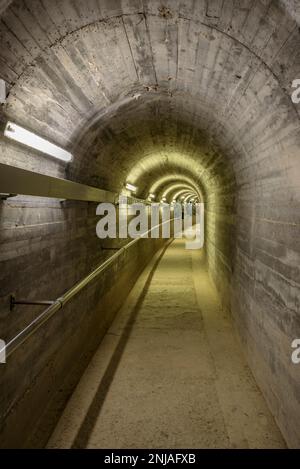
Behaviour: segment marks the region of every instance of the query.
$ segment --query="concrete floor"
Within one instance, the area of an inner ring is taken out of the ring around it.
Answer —
[[[285,444],[245,361],[241,347],[235,335],[231,320],[219,305],[216,292],[208,277],[200,251],[186,251],[182,240],[175,240],[165,251],[158,254],[143,273],[89,365],[67,406],[48,444],[50,448],[257,448],[284,448]]]

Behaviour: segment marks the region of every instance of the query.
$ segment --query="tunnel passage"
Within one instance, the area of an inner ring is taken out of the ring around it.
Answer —
[[[28,1],[3,2],[0,29],[0,75],[7,82],[9,94],[6,104],[1,105],[1,121],[11,120],[72,151],[75,159],[67,166],[0,137],[0,162],[119,193],[127,181],[138,186],[137,196],[144,200],[153,191],[159,198],[178,184],[203,199],[206,209],[206,255],[210,274],[218,289],[224,307],[231,311],[252,371],[286,439],[291,446],[299,446],[299,371],[290,361],[290,344],[299,334],[299,108],[290,99],[292,82],[300,72],[297,52],[300,40],[297,15],[289,1],[241,2],[114,1]],[[58,297],[104,258],[95,235],[95,204],[21,197],[1,202],[2,267],[1,272],[1,329],[8,338],[37,314],[35,310],[21,310],[19,316],[11,316],[8,306],[10,293],[28,297]],[[23,383],[15,396],[13,387],[2,402],[2,416],[5,420],[11,409],[45,366],[61,345],[58,335],[44,360],[25,377],[21,373],[13,377]],[[23,359],[28,369],[35,344],[31,340]],[[74,333],[77,318],[72,317],[64,334]],[[95,305],[95,297],[87,295],[87,308]],[[54,393],[54,384],[45,378],[46,383]],[[63,371],[72,358],[66,355]],[[73,310],[80,311],[79,299]]]

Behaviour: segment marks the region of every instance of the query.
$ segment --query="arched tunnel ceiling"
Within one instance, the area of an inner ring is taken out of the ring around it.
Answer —
[[[3,111],[5,116],[72,150],[75,155],[74,163],[68,169],[69,178],[118,191],[129,177],[139,186],[139,196],[146,196],[153,184],[161,177],[181,174],[190,179],[204,194],[234,184],[244,184],[244,169],[249,167],[254,181],[259,170],[266,178],[271,170],[270,158],[287,173],[295,171],[287,158],[293,160],[299,141],[299,115],[290,98],[292,80],[300,74],[299,63],[295,58],[300,45],[298,25],[283,4],[291,2],[271,1],[224,2],[220,1],[156,1],[64,0],[58,3],[51,0],[25,2],[17,0],[9,4],[2,14],[0,29],[1,47],[0,55],[1,75],[9,84],[10,94]],[[288,155],[284,162],[280,163],[280,155],[287,139]],[[18,164],[26,166],[27,154],[21,157]],[[270,139],[273,145],[271,156],[267,145]]]
[[[197,190],[191,186],[187,185],[185,185],[182,183],[173,183],[167,186],[166,186],[164,192],[163,190],[162,197],[166,197],[168,201],[172,202],[176,193],[180,189],[189,191],[189,192],[194,194],[195,198],[197,196],[199,197]]]
[[[199,199],[203,199],[203,196],[199,189],[195,184],[192,178],[182,175],[176,175],[168,174],[170,175],[160,177],[155,183],[151,186],[150,193],[156,194],[158,199],[163,197],[168,196],[174,192],[179,189],[188,187],[196,192]]]

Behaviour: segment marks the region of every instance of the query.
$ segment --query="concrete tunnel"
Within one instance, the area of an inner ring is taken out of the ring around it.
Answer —
[[[300,292],[300,124],[300,100],[293,99],[300,74],[300,9],[298,0],[183,0],[0,0],[0,79],[5,90],[0,110],[0,267],[0,338],[8,355],[0,366],[0,448],[300,448],[300,354]],[[182,239],[142,239],[126,248],[129,239],[101,240],[96,236],[97,206],[102,202],[115,204],[120,193],[128,196],[129,203],[148,202],[151,193],[156,201],[186,199],[202,202],[205,208],[205,243],[202,250],[187,250]],[[10,121],[73,155],[71,162],[62,161],[4,134]],[[66,301],[56,302],[104,263],[106,267]]]

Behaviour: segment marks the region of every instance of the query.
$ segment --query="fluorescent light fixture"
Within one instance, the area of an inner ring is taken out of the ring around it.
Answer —
[[[4,136],[41,152],[45,154],[49,155],[66,162],[70,162],[73,158],[72,154],[54,144],[51,143],[45,139],[11,122],[7,122],[7,124],[4,132]]]
[[[2,79],[0,79],[0,103],[3,104],[6,102],[6,82]]]
[[[126,189],[132,192],[137,192],[137,187],[129,183],[126,183]]]
[[[150,193],[148,198],[151,200],[155,199],[155,195]]]

